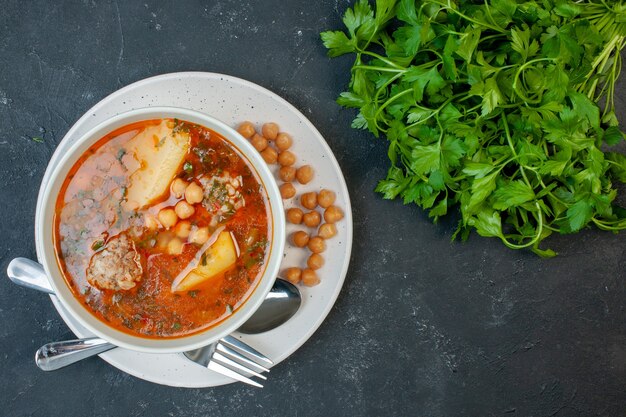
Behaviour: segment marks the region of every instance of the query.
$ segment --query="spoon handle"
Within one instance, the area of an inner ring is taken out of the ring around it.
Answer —
[[[11,281],[18,285],[50,294],[54,294],[54,290],[51,286],[44,269],[43,266],[36,262],[26,258],[19,257],[12,260],[7,267],[7,274]]]
[[[110,350],[117,347],[102,339],[94,337],[95,338],[89,338],[49,343],[41,347],[35,354],[35,361],[38,367],[45,371],[51,371],[59,369],[84,359]]]

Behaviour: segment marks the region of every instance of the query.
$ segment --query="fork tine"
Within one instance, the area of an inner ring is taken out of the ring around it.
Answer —
[[[224,345],[221,342],[216,345],[216,351],[218,351],[225,356],[231,359],[236,361],[245,366],[260,373],[263,372],[269,372],[269,369],[249,359],[238,352]]]
[[[263,379],[268,379],[264,376],[248,368],[244,365],[240,363],[235,359],[232,359],[216,351],[210,360],[215,361],[222,365],[227,367],[234,371],[247,376],[254,376]]]
[[[257,382],[238,373],[212,360],[208,362],[207,368],[226,376],[236,380],[259,388],[263,388],[263,385],[258,383]]]
[[[245,356],[249,359],[254,361],[260,364],[265,364],[267,368],[272,366],[273,362],[268,358],[245,343],[229,335],[221,339],[220,343]]]

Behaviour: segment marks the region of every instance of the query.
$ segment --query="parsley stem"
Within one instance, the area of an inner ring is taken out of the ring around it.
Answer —
[[[465,93],[461,93],[452,97],[447,100],[440,106],[436,109],[432,109],[421,106],[416,103],[415,106],[425,110],[432,111],[432,113],[425,118],[421,120],[406,126],[403,130],[407,130],[417,126],[423,123],[429,119],[435,116],[446,106],[454,100],[466,94]]]
[[[458,32],[453,30],[448,29],[448,26],[436,21],[432,21],[431,24],[435,24],[440,26],[446,31],[439,35],[438,36],[448,35],[453,34],[451,35],[463,36],[467,36],[467,33]]]
[[[549,226],[551,225],[544,224],[544,228],[545,228],[554,232],[559,232],[560,234],[560,229]]]
[[[626,228],[626,221],[622,220],[619,220],[615,222],[604,222],[599,220],[594,217],[591,218],[591,219],[597,227],[603,230],[616,231],[625,230]],[[617,226],[610,226],[607,224],[612,224],[610,223],[615,223],[619,225]],[[621,227],[620,224],[624,224]]]
[[[538,202],[534,202],[537,208],[537,217],[538,224],[536,229],[536,233],[532,240],[525,244],[514,244],[508,241],[504,235],[501,235],[500,238],[506,246],[512,249],[521,249],[529,247],[533,245],[539,241],[543,232],[543,217],[541,207]]]
[[[363,54],[371,56],[378,59],[395,68],[405,70],[406,68],[401,66],[386,58],[376,53],[370,51],[364,50],[360,50],[359,48],[359,51]]]
[[[487,27],[501,33],[506,34],[509,32],[500,27],[491,25],[486,22],[480,22],[464,14],[455,8],[451,5],[450,0],[448,0],[447,3],[437,2],[439,1],[432,1],[432,3],[437,4],[450,11],[456,14],[462,18],[468,21],[473,23],[478,26],[482,26]]]
[[[521,93],[517,87],[517,83],[522,72],[525,68],[537,62],[546,61],[555,61],[555,58],[539,58],[528,61],[519,67],[513,78],[512,90],[517,94],[519,98],[528,103],[537,104],[542,101],[539,99],[533,100]]]
[[[504,244],[513,249],[520,249],[529,247],[539,241],[543,232],[543,216],[541,208],[537,200],[534,205],[537,207],[537,219],[538,223],[535,237],[529,242],[523,245],[517,245],[510,242],[503,236],[500,237]],[[518,157],[513,145],[508,124],[505,113],[501,113],[503,123],[508,144],[513,154],[516,158]],[[523,165],[520,163],[519,170],[524,180],[531,190],[534,190],[526,175]]]
[[[375,114],[375,115],[374,119],[377,120],[381,112],[390,104],[397,99],[405,95],[413,92],[413,91],[414,90],[411,88],[404,90],[401,92],[396,94],[388,99],[380,106]]]
[[[484,0],[485,8],[485,10],[489,19],[494,26],[498,26],[493,17],[491,13],[491,7],[488,3],[488,0]]]
[[[382,91],[386,91],[387,86],[403,75],[402,73],[398,73],[385,82],[381,87],[377,90],[373,100],[374,103],[378,103],[378,99]]]
[[[352,67],[352,70],[358,69],[375,71],[386,72],[403,73],[407,70],[391,68],[377,66],[363,65],[356,65]]]
[[[507,36],[503,33],[497,33],[499,34],[495,34],[483,37],[478,41],[480,42],[484,42],[484,41],[493,39],[502,37],[503,36]],[[505,68],[503,67],[502,67],[500,68]]]
[[[437,118],[436,121],[438,126],[440,130],[440,134],[438,140],[438,146],[440,155],[441,157],[441,148],[442,142],[444,135],[445,130],[444,129],[439,118]]]
[[[438,56],[440,61],[443,62],[443,57],[440,53],[433,49],[422,49],[422,50],[418,52],[430,52]],[[423,64],[422,66],[424,66]]]
[[[504,127],[505,131],[505,135],[509,146],[514,157],[517,159],[518,157],[517,153],[512,142],[512,138],[510,134],[509,126],[507,121],[505,113],[501,113],[501,114]],[[533,188],[526,175],[524,168],[522,164],[520,164],[519,170],[527,185],[532,189]]]

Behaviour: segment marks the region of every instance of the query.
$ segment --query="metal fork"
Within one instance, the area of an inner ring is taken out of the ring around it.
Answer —
[[[264,387],[250,377],[256,377],[266,380],[262,372],[269,372],[269,368],[274,363],[268,358],[245,343],[231,336],[226,336],[215,343],[192,351],[182,352],[188,359],[223,375],[256,387]],[[91,356],[105,352],[117,347],[99,338],[86,338],[81,339],[48,343],[40,348],[35,355],[35,361],[38,367],[45,371],[51,371],[59,369]]]
[[[184,352],[185,356],[192,361],[200,365],[219,373],[244,383],[261,388],[264,386],[250,378],[253,376],[264,380],[268,379],[261,372],[268,372],[273,363],[270,359],[243,342],[231,336],[226,336],[216,343],[199,349]]]

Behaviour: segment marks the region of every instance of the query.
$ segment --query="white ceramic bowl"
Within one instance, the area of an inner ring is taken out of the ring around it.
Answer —
[[[245,322],[261,304],[270,290],[279,271],[285,243],[285,220],[281,197],[275,179],[263,159],[247,140],[227,125],[209,116],[195,111],[171,107],[152,107],[129,111],[113,117],[96,126],[74,143],[51,173],[49,183],[42,201],[43,213],[36,225],[35,233],[43,244],[42,262],[55,293],[63,305],[75,319],[94,334],[118,346],[133,350],[150,353],[168,353],[181,352],[208,345],[233,332]],[[230,317],[203,332],[184,337],[165,339],[144,338],[125,333],[108,326],[89,311],[74,297],[64,278],[57,262],[53,244],[55,203],[63,182],[69,171],[83,153],[97,141],[107,134],[128,124],[145,120],[161,118],[176,118],[204,126],[220,134],[239,150],[250,163],[264,185],[268,197],[271,212],[270,231],[270,254],[265,270],[256,287],[246,300]]]

